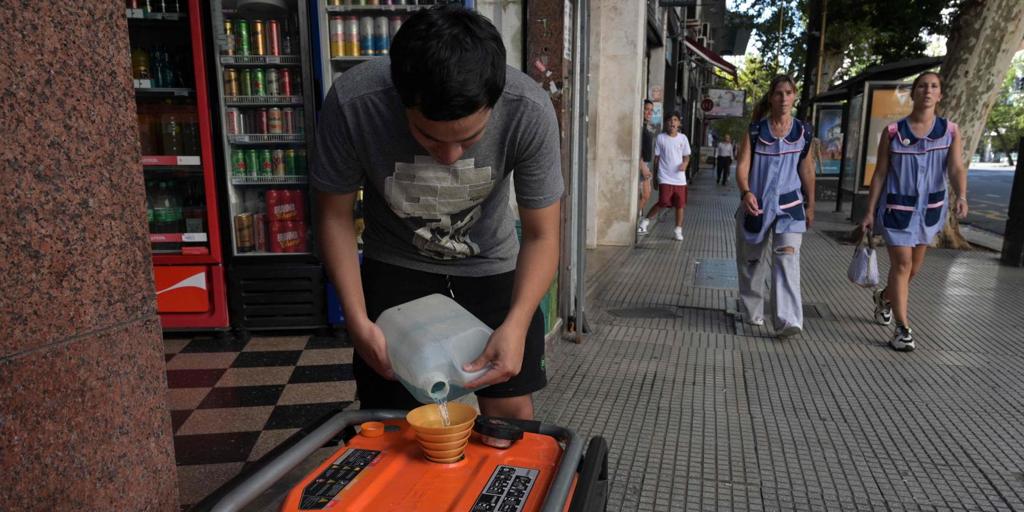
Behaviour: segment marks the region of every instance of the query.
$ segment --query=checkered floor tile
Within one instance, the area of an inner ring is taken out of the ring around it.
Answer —
[[[349,405],[355,398],[355,384],[351,369],[352,350],[346,340],[332,337],[302,336],[298,337],[262,337],[244,341],[203,337],[165,340],[169,405],[171,412],[181,502],[184,508],[199,501],[301,429]]]

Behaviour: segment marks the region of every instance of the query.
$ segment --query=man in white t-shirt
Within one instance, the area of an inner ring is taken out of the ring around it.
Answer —
[[[683,241],[682,228],[687,197],[687,180],[686,171],[691,150],[687,137],[679,131],[681,116],[677,113],[672,113],[668,120],[668,131],[657,136],[655,147],[654,166],[657,170],[659,181],[659,197],[657,202],[640,222],[637,233],[646,234],[651,220],[655,217],[662,208],[675,207],[675,221],[674,238],[679,241]]]
[[[724,140],[718,143],[715,151],[717,175],[716,182],[722,185],[726,185],[728,178],[732,161],[735,157],[736,152],[735,147],[729,134],[724,134]]]

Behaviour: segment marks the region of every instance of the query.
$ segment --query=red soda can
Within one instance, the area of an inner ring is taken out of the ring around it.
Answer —
[[[292,88],[290,75],[290,71],[287,69],[281,69],[279,72],[279,77],[278,77],[280,84],[280,95],[285,96],[292,96]]]
[[[285,251],[281,243],[282,239],[282,230],[284,223],[282,222],[270,221],[269,225],[268,250],[273,253],[280,253]]]
[[[282,113],[283,133],[290,134],[296,133],[295,130],[295,117],[294,108],[287,107],[282,109]]]
[[[269,134],[269,127],[268,108],[260,108],[257,113],[257,120],[256,125],[257,129],[256,133],[261,134]]]
[[[291,195],[292,201],[295,206],[295,219],[299,221],[305,221],[305,193],[301,190],[297,189],[291,191]]]
[[[283,225],[280,238],[281,238],[281,246],[284,252],[297,252],[297,248],[299,243],[299,233],[295,222],[291,221],[282,222]]]
[[[275,189],[270,189],[265,194],[266,209],[268,216],[268,221],[272,222],[279,220],[276,216],[276,209],[279,204],[281,199],[279,191]]]
[[[226,117],[225,121],[226,129],[228,134],[244,134],[244,124],[241,111],[237,108],[226,108]]]
[[[271,20],[268,22],[267,41],[267,55],[277,56],[280,55],[281,38],[280,25],[278,20]]]
[[[296,210],[292,191],[288,189],[279,190],[280,200],[276,210],[276,215],[279,221],[291,221],[296,219]]]
[[[268,252],[267,224],[267,215],[263,213],[257,213],[253,215],[253,239],[255,251],[262,252]]]
[[[302,221],[295,222],[298,237],[294,252],[301,253],[308,252],[308,231],[306,223]]]

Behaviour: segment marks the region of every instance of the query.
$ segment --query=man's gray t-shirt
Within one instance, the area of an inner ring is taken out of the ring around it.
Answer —
[[[337,78],[326,98],[319,119],[316,148],[312,158],[311,183],[316,189],[338,194],[352,193],[364,186],[364,256],[397,266],[446,275],[485,276],[514,271],[519,248],[509,201],[510,175],[514,178],[517,205],[531,210],[548,206],[559,200],[563,192],[557,120],[551,102],[541,88],[522,72],[508,67],[504,92],[496,104],[480,140],[467,149],[458,162],[449,166],[436,163],[411,135],[403,105],[390,77],[390,59],[384,57],[358,66]]]

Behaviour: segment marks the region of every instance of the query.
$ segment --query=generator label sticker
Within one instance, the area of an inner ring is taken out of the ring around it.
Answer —
[[[349,449],[337,460],[328,467],[304,488],[300,505],[300,510],[322,510],[348,485],[360,475],[381,452],[374,450]]]
[[[503,465],[499,465],[492,474],[470,512],[521,512],[538,477],[539,471],[535,469]]]

